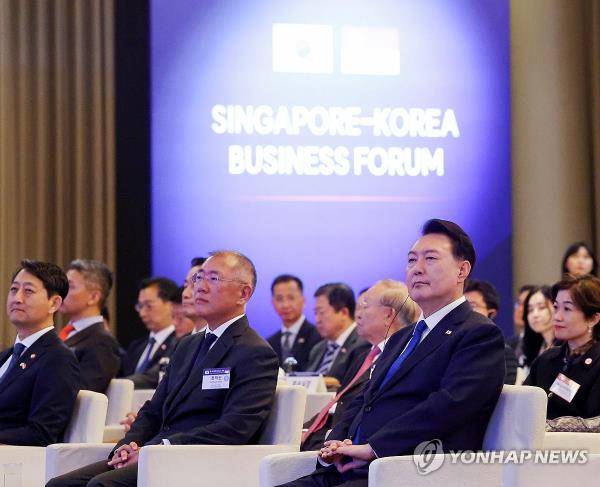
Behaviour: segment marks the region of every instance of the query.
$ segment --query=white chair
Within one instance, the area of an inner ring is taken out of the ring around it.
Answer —
[[[547,397],[544,391],[538,387],[505,385],[503,389],[485,433],[483,449],[487,451],[533,449],[541,448],[543,444]],[[472,485],[466,481],[462,470],[466,465],[458,464],[447,466],[451,462],[446,461],[444,467],[425,477],[418,474],[413,461],[413,457],[409,456],[389,457],[373,461],[370,468],[375,470],[376,484],[372,484],[370,472],[369,485],[389,486],[398,483],[398,478],[402,478],[402,485],[437,485],[448,487]],[[272,455],[262,460],[260,470],[260,487],[272,487],[311,473],[315,469],[316,451],[298,454],[294,453],[288,454]],[[483,475],[489,477],[490,485],[494,485],[493,479],[499,479],[500,471],[492,465]],[[474,477],[478,485],[482,485],[478,472]]]
[[[145,404],[145,402],[151,399],[154,395],[155,389],[135,389],[133,393],[133,398],[130,411],[136,412],[137,413],[141,407]]]
[[[307,398],[305,411],[304,418],[304,423],[305,423],[319,413],[330,401],[336,394],[333,392],[321,392],[319,393],[308,393]]]
[[[86,390],[80,390],[77,396],[74,410],[70,421],[64,433],[64,442],[78,442],[84,443],[101,441],[105,422],[108,401],[106,395]],[[20,465],[21,475],[21,486],[38,486],[44,484],[45,474],[48,466],[47,455],[47,448],[40,447],[0,446],[0,465],[13,464]]]
[[[214,484],[220,487],[257,486],[259,463],[262,458],[270,454],[284,452],[299,451],[302,423],[306,398],[306,389],[300,386],[277,386],[274,406],[258,445],[243,445],[239,446],[225,445],[195,445],[149,446],[141,449],[139,458],[138,475],[138,484],[147,487],[155,487],[169,485],[201,486]],[[210,469],[203,469],[202,474],[198,475],[198,459],[202,459],[202,465],[210,465]]]
[[[114,443],[120,440],[124,436],[125,432],[123,428],[119,423],[132,409],[133,396],[134,392],[134,382],[128,379],[112,379],[106,392],[108,400],[108,407],[103,437],[103,442],[108,443]]]
[[[544,449],[563,450],[571,450],[584,449],[592,454],[600,454],[600,433],[558,432],[546,432],[544,438]]]

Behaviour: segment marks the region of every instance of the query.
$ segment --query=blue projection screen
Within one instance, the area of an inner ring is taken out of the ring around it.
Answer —
[[[258,270],[258,287],[247,309],[251,323],[265,337],[281,326],[270,303],[270,282],[279,273],[293,273],[303,278],[307,299],[306,315],[312,319],[313,293],[320,284],[343,280],[357,291],[387,277],[404,280],[406,255],[425,220],[435,217],[456,221],[472,236],[479,257],[474,276],[492,281],[502,294],[500,324],[507,332],[511,325],[511,260],[509,1],[456,0],[452,1],[281,1],[154,0],[151,5],[152,107],[152,273],[182,281],[192,257],[218,248],[234,248],[250,256]]]

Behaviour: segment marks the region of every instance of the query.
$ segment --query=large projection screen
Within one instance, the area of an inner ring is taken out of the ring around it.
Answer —
[[[406,255],[426,220],[433,217],[455,220],[472,236],[479,257],[473,276],[492,281],[501,293],[500,325],[509,334],[512,319],[509,24],[509,2],[472,0],[289,1],[153,0],[151,6],[152,204],[152,273],[182,281],[192,257],[220,248],[234,248],[250,256],[258,270],[258,286],[247,310],[252,325],[266,337],[281,326],[270,302],[270,283],[279,273],[291,273],[303,278],[307,299],[306,315],[312,319],[313,293],[321,283],[343,281],[357,291],[387,277],[404,280]]]

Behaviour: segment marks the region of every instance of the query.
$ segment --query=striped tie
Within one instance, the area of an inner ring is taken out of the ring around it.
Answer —
[[[317,372],[324,375],[329,372],[329,368],[330,369],[335,357],[337,349],[340,348],[338,344],[334,342],[330,342],[327,344],[327,348]]]

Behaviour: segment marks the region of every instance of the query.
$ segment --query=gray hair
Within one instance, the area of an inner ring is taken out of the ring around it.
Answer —
[[[419,309],[414,301],[408,296],[408,288],[404,283],[391,279],[384,279],[377,282],[374,286],[379,286],[384,289],[381,295],[380,304],[392,308],[397,314],[396,318],[401,324],[406,325],[414,323],[418,316]]]
[[[66,270],[75,270],[82,274],[86,287],[96,287],[101,293],[99,304],[100,309],[104,306],[113,284],[113,277],[112,273],[105,263],[97,260],[83,259],[76,259],[71,262]]]
[[[256,269],[252,261],[245,255],[237,251],[226,249],[214,250],[216,251],[209,252],[209,257],[218,257],[233,258],[236,262],[233,267],[234,272],[243,279],[246,283],[250,285],[252,290],[251,295],[254,291],[257,283],[257,276]]]

